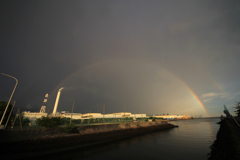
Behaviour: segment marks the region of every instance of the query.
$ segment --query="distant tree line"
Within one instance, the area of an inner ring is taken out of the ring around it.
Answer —
[[[7,102],[3,101],[0,101],[0,119],[1,117],[0,121],[2,118],[2,117],[7,105]],[[13,104],[9,104],[8,108],[6,112],[3,120],[2,125],[5,125],[11,110],[13,106],[11,105]],[[9,121],[8,120],[8,125],[12,124],[11,123],[11,119],[15,116],[12,114]]]
[[[132,122],[133,120],[133,118],[132,117],[120,118],[100,118],[92,119],[94,118],[88,119],[72,119],[64,117],[65,118],[55,117],[41,117],[36,120],[36,124],[39,126],[49,128],[56,127],[60,125],[69,125],[71,120],[72,125],[73,124],[84,124],[101,123],[112,123],[116,122],[117,123]],[[138,118],[137,120],[141,121],[141,120],[145,121],[149,120],[146,118]]]
[[[29,126],[29,122],[30,122],[29,118],[24,117],[24,113],[21,113],[21,115],[15,115],[14,113],[14,117],[11,121],[11,123],[13,123],[15,118],[14,128],[15,127],[19,127],[20,125],[20,120],[21,118],[21,122],[22,126]],[[12,126],[12,124],[10,125]]]
[[[237,102],[236,103],[236,107],[234,107],[238,110],[235,111],[238,117],[240,117],[240,101],[239,101]]]
[[[12,113],[9,119],[7,126],[8,127],[12,126],[15,119],[14,127],[16,126],[20,126],[20,122],[19,115],[14,114]],[[2,125],[5,125],[11,111],[13,106],[12,105],[11,103],[10,103],[6,112],[3,120]],[[7,102],[3,101],[0,101],[0,115],[1,119],[2,117],[7,105]],[[21,113],[20,118],[21,116],[21,120],[22,126],[28,126],[30,121],[28,118],[25,118],[23,113]]]

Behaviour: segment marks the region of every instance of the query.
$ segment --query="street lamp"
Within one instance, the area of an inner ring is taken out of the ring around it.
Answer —
[[[2,73],[1,74],[12,78],[16,80],[16,83],[11,95],[7,105],[4,112],[0,122],[0,127],[2,124],[2,122],[6,112],[8,108],[10,102],[15,90],[18,83],[18,81],[15,77]]]

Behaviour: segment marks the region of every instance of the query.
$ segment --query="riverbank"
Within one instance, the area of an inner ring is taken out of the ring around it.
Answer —
[[[58,135],[68,135],[64,132],[63,127],[57,127],[53,128],[45,128],[31,129],[27,129],[3,130],[5,131],[0,130],[0,142],[20,141],[25,140],[32,139],[40,137]],[[109,123],[101,124],[89,125],[85,125],[77,126],[77,130],[81,133],[88,132],[98,132],[115,130],[120,129],[133,128],[141,126],[142,127],[157,125],[162,125],[168,123],[165,121],[156,121],[154,122],[136,122],[116,123]]]
[[[79,134],[58,134],[47,136],[41,136],[36,138],[14,141],[2,141],[1,144],[5,146],[2,157],[3,156],[9,159],[17,158],[21,158],[34,157],[46,154],[54,153],[64,151],[70,150],[75,148],[79,148],[102,143],[128,138],[145,134],[166,129],[174,128],[175,126],[171,124],[165,123],[160,124],[141,126],[137,126],[129,128],[120,128],[109,130],[103,130],[95,131],[89,128],[84,132],[80,132]]]
[[[210,148],[212,149],[209,157],[208,160],[224,160],[228,159],[235,160],[239,160],[240,158],[240,127],[235,123],[233,119],[225,119],[220,122],[220,128],[217,134],[216,140]]]

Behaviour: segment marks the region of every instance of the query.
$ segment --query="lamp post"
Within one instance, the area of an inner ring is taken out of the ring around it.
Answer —
[[[15,90],[18,83],[18,81],[15,77],[2,73],[1,74],[12,78],[16,80],[16,83],[11,95],[7,105],[4,112],[0,122],[0,127],[2,124],[2,122],[6,112],[8,108],[10,102]]]

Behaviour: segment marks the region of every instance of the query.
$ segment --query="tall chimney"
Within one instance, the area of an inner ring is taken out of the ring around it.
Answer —
[[[64,88],[63,87],[59,89],[56,99],[53,111],[52,115],[53,114],[54,117],[56,114],[57,109],[60,96],[61,92]]]

